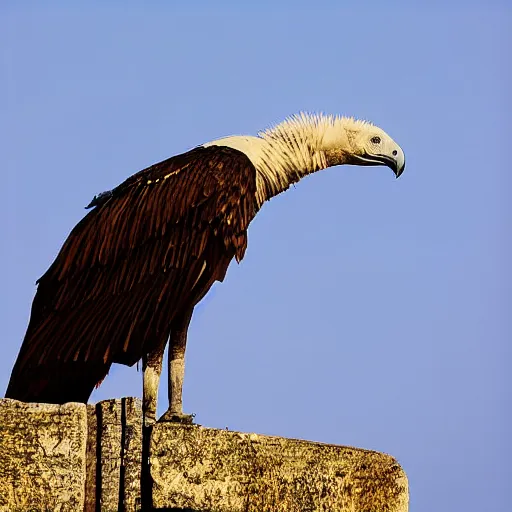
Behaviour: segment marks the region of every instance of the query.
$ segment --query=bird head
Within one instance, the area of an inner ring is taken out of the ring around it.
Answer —
[[[333,125],[327,133],[324,139],[326,156],[330,165],[349,164],[368,166],[384,165],[390,167],[398,178],[405,169],[405,157],[402,149],[385,131],[370,123],[349,118],[340,118]]]

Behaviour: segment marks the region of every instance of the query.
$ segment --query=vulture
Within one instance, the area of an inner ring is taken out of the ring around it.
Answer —
[[[254,136],[231,136],[212,141],[151,166],[133,175],[112,190],[95,196],[89,206],[90,210],[72,230],[52,264],[38,281],[27,330],[8,385],[6,396],[20,401],[54,403],[87,402],[92,392],[104,380],[113,362],[132,366],[142,359],[143,375],[143,413],[146,426],[156,422],[156,403],[164,350],[168,342],[169,408],[161,420],[190,423],[192,417],[182,412],[182,393],[187,332],[194,308],[216,281],[222,282],[231,260],[242,261],[247,247],[249,225],[264,203],[307,175],[329,167],[347,164],[366,166],[387,165],[398,178],[405,168],[404,151],[386,132],[369,122],[346,117],[300,113]]]

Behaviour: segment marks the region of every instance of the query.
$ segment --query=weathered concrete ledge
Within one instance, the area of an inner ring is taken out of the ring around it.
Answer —
[[[6,399],[0,399],[0,512],[43,511],[136,511],[142,508],[141,493],[152,510],[178,510],[218,512],[311,512],[315,511],[344,512],[406,512],[408,508],[407,478],[398,464],[391,456],[371,451],[283,438],[164,423],[154,425],[149,442],[143,447],[140,399],[125,398],[118,400],[108,400],[95,405],[71,404],[62,405],[28,404]],[[143,449],[149,453],[149,471],[141,471]]]
[[[87,417],[85,404],[69,403],[61,406],[44,404],[27,404],[3,398],[0,402],[0,511],[5,512],[40,511],[83,511],[86,470]]]
[[[392,456],[367,450],[289,439],[205,428],[198,426],[179,426],[167,423],[161,423],[154,426],[151,441],[151,476],[153,480],[153,504],[157,509],[176,508],[213,512],[274,512],[339,511],[406,512],[408,508],[408,487],[406,475]]]

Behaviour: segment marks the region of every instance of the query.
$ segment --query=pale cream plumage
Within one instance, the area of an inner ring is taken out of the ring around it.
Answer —
[[[370,161],[357,160],[375,149],[370,141],[376,137],[381,139],[379,146],[385,154],[389,153],[397,157],[398,167],[403,166],[405,162],[402,150],[386,132],[369,122],[347,117],[317,114],[300,113],[254,136],[233,136],[215,140],[203,145],[206,147],[215,145],[231,147],[245,153],[254,165],[258,173],[257,180],[257,199],[259,204],[282,192],[306,175],[331,166],[349,163],[356,163],[364,165],[373,165]]]

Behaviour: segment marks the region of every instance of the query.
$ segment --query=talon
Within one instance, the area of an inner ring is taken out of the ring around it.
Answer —
[[[188,425],[194,424],[195,414],[187,414],[172,412],[168,410],[161,416],[158,422],[167,422],[178,423]]]

